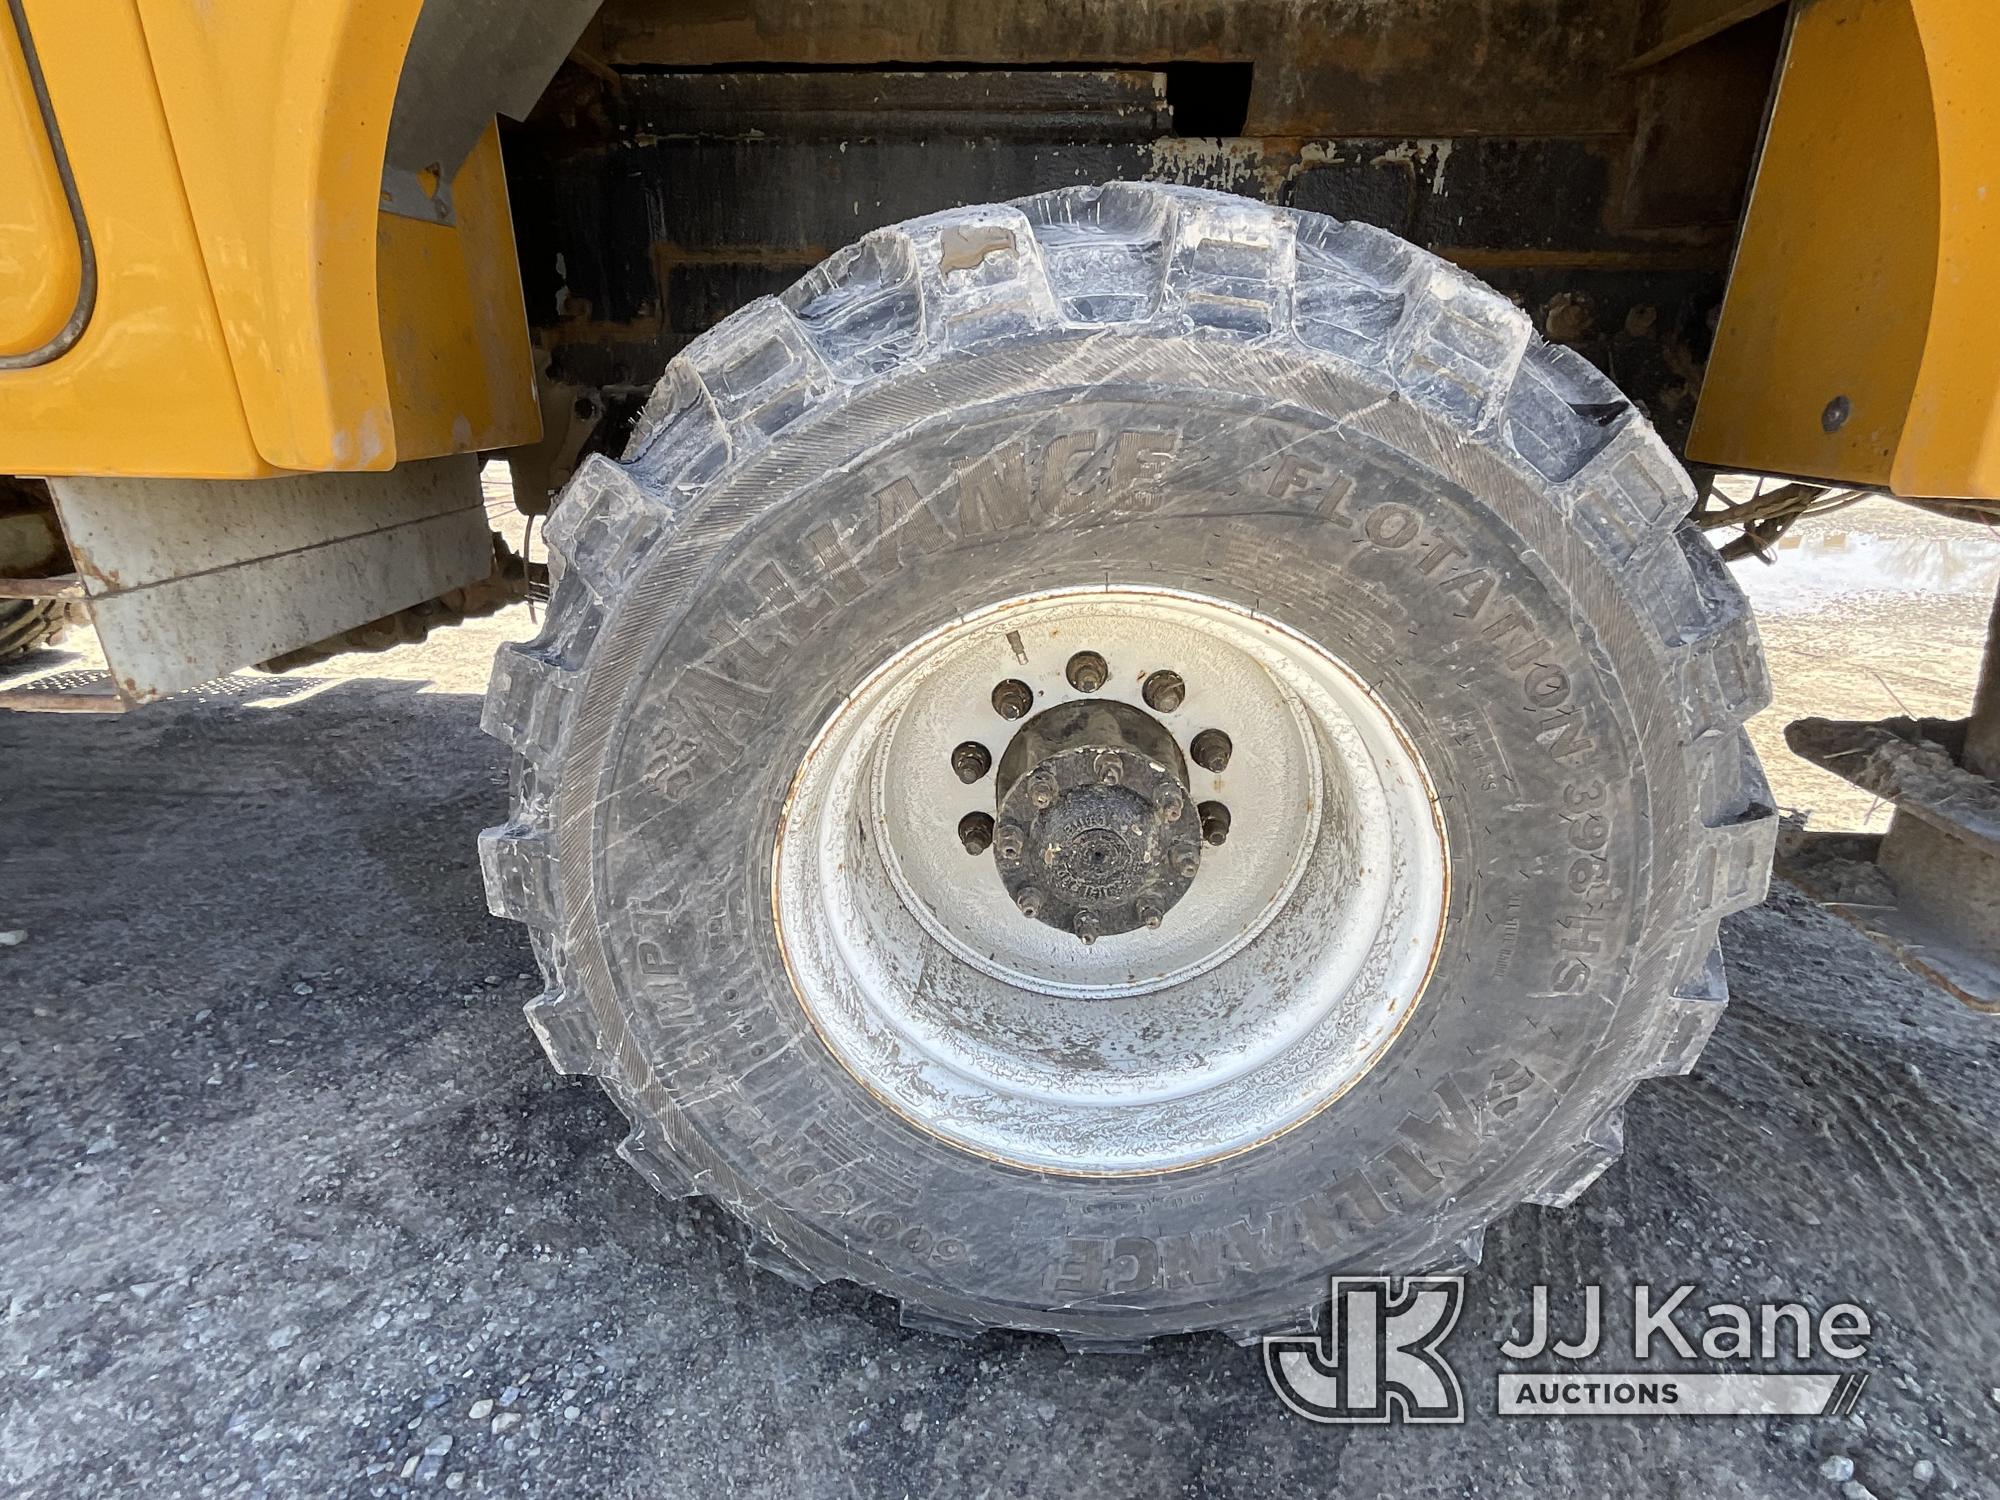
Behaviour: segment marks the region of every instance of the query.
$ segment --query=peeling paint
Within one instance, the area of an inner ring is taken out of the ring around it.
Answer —
[[[1257,139],[1160,137],[1147,146],[1147,177],[1176,184],[1200,186],[1265,198],[1276,197],[1298,171],[1298,164],[1268,153],[1264,142]]]
[[[1371,162],[1376,165],[1399,164],[1425,169],[1429,190],[1435,195],[1443,195],[1446,185],[1445,171],[1458,142],[1450,138],[1410,139],[1376,155]]]

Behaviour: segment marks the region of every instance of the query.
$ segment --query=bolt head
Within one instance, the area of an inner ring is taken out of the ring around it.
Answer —
[[[1227,806],[1221,802],[1210,801],[1200,804],[1199,811],[1202,837],[1210,846],[1219,846],[1226,842],[1231,828],[1231,816]]]
[[[1073,688],[1080,692],[1094,693],[1100,690],[1108,680],[1109,670],[1105,659],[1094,651],[1083,651],[1072,655],[1066,667],[1066,677]]]
[[[1124,764],[1116,752],[1106,751],[1099,754],[1093,762],[1093,768],[1101,784],[1114,786],[1122,784],[1124,777]]]
[[[968,854],[977,856],[984,853],[993,841],[993,819],[983,812],[974,812],[961,819],[958,825],[958,834],[962,844]]]
[[[984,746],[976,742],[968,741],[957,746],[952,752],[951,763],[954,772],[964,784],[971,785],[984,777],[991,766],[991,756]]]
[[[1101,933],[1101,927],[1095,915],[1088,911],[1078,912],[1072,924],[1075,935],[1087,946],[1093,944]]]
[[[1036,917],[1042,907],[1042,898],[1040,892],[1031,886],[1019,892],[1016,898],[1016,904],[1023,915],[1032,918]]]
[[[1021,719],[1027,715],[1033,704],[1033,693],[1026,683],[1016,679],[1008,679],[996,685],[991,696],[992,707],[1002,718],[1011,721]]]
[[[1185,701],[1186,691],[1184,681],[1177,672],[1163,669],[1149,674],[1142,687],[1142,696],[1148,707],[1159,713],[1170,713],[1179,709]]]
[[[1045,809],[1053,804],[1058,794],[1058,788],[1054,779],[1045,772],[1037,772],[1031,777],[1028,789],[1028,797],[1031,805],[1038,809]]]
[[[1160,928],[1164,914],[1157,902],[1145,901],[1138,904],[1136,911],[1143,925],[1150,930]]]
[[[1179,792],[1170,787],[1161,790],[1156,799],[1155,804],[1163,820],[1170,824],[1180,821],[1185,809],[1184,799]]]
[[[996,856],[1003,862],[1011,863],[1020,859],[1024,851],[1025,840],[1023,831],[1017,825],[1005,824],[999,827],[994,842]]]
[[[1189,747],[1190,758],[1197,764],[1212,774],[1220,774],[1228,765],[1234,749],[1229,736],[1218,729],[1204,729],[1194,737]]]
[[[1174,866],[1178,874],[1185,879],[1191,879],[1198,873],[1199,865],[1198,855],[1191,851],[1185,851],[1175,856]]]

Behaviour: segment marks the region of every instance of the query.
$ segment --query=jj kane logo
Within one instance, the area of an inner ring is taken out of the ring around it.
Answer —
[[[1798,1371],[1796,1364],[1817,1359],[1852,1362],[1864,1357],[1873,1329],[1867,1312],[1852,1303],[1838,1303],[1815,1316],[1801,1303],[1710,1303],[1697,1314],[1690,1304],[1697,1288],[1682,1285],[1660,1294],[1643,1282],[1632,1288],[1630,1354],[1638,1369],[1598,1371],[1581,1366],[1605,1348],[1602,1288],[1586,1286],[1575,1338],[1556,1336],[1546,1285],[1533,1287],[1529,1337],[1500,1344],[1504,1365],[1496,1380],[1495,1410],[1502,1416],[1843,1416],[1853,1411],[1868,1377],[1863,1371]],[[1465,1305],[1461,1277],[1333,1277],[1322,1332],[1267,1336],[1262,1341],[1266,1376],[1288,1409],[1320,1423],[1461,1423],[1466,1411],[1462,1388],[1443,1348]],[[1566,1363],[1559,1369],[1517,1368],[1524,1362],[1542,1363],[1552,1356]],[[1731,1370],[1688,1369],[1688,1361],[1738,1366]]]
[[[1331,1279],[1326,1336],[1267,1336],[1263,1341],[1265,1369],[1277,1394],[1292,1411],[1313,1421],[1329,1423],[1458,1423],[1464,1420],[1464,1400],[1457,1376],[1438,1348],[1457,1322],[1464,1299],[1463,1277],[1335,1277]]]

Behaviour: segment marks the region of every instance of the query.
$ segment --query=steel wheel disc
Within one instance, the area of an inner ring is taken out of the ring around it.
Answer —
[[[1403,1025],[1423,988],[1440,939],[1448,868],[1434,794],[1421,762],[1387,709],[1327,651],[1253,612],[1216,600],[1134,587],[1040,593],[965,616],[887,660],[831,715],[793,778],[774,863],[774,908],[789,974],[814,1027],[854,1076],[910,1122],[979,1154],[1046,1170],[1101,1176],[1178,1168],[1247,1148],[1307,1118],[1358,1080]],[[1184,747],[1203,729],[1222,729],[1236,749],[1221,773],[1189,764],[1192,797],[1230,808],[1227,842],[1205,848],[1191,886],[1159,925],[1082,942],[1019,911],[991,853],[969,853],[956,832],[965,814],[995,810],[994,773],[967,784],[953,768],[953,747],[979,742],[997,763],[1016,726],[993,708],[997,683],[1026,682],[1038,709],[1086,697],[1145,707],[1144,683],[1163,669],[1185,682],[1185,702],[1156,717]],[[1110,663],[1109,681],[1087,695],[1064,679],[1065,662],[1086,648]]]

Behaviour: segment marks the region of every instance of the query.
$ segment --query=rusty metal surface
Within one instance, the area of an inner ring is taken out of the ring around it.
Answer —
[[[73,573],[46,577],[24,578],[0,578],[0,599],[81,599],[85,597],[85,590],[79,577]]]
[[[1731,27],[1774,10],[1783,9],[1788,0],[1653,0],[1652,4],[1638,8],[1644,16],[1638,32],[1641,51],[1630,66],[1637,71],[1679,55]]]
[[[1025,4],[940,8],[867,0],[716,0],[692,8],[613,0],[527,125],[507,137],[509,170],[530,318],[554,379],[601,396],[628,419],[674,352],[740,305],[781,289],[837,247],[889,222],[967,203],[1002,200],[1080,182],[1141,178],[1215,188],[1386,227],[1472,270],[1527,307],[1541,329],[1608,371],[1677,446],[1691,418],[1779,39],[1775,24],[1739,25],[1636,77],[1619,73],[1642,44],[1642,7],[1564,0],[1216,4],[1162,3],[1065,11]]]
[[[1783,6],[1766,10],[1724,35],[1681,49],[1630,77],[1636,105],[1635,130],[1619,190],[1618,222],[1631,231],[1671,233],[1678,225],[1736,225],[1748,193],[1750,174],[1764,128],[1764,109],[1783,44],[1787,15]]]
[[[635,74],[620,83],[624,121],[643,135],[664,139],[838,141],[955,136],[980,139],[1014,134],[1085,133],[1099,139],[1151,140],[1174,132],[1162,73],[1144,67],[1118,70],[1088,69],[697,73]]]
[[[1643,7],[1621,0],[1173,0],[1082,6],[1012,3],[937,5],[914,0],[608,0],[590,39],[595,53],[611,66],[685,69],[747,64],[878,68],[915,63],[1020,67],[1154,65],[1177,61],[1251,63],[1257,77],[1244,135],[1302,137],[1324,132],[1335,113],[1343,133],[1429,135],[1588,133],[1619,130],[1631,121],[1631,86],[1618,72],[1642,46]]]

